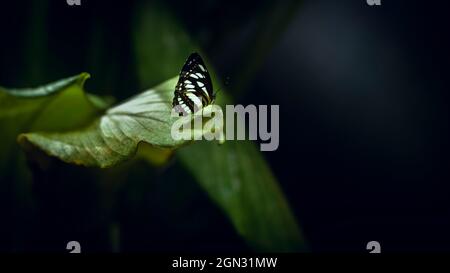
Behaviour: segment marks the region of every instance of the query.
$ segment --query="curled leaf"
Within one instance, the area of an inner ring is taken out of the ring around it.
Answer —
[[[81,127],[87,125],[100,113],[110,105],[111,100],[102,98],[91,94],[85,93],[83,89],[84,83],[90,76],[86,72],[81,74],[35,88],[12,89],[0,87],[0,135],[2,135],[2,142],[0,142],[0,174],[9,168],[6,165],[13,161],[12,158],[15,154],[14,150],[18,148],[16,141],[18,134],[30,131],[65,131]]]
[[[52,156],[57,157],[66,162],[86,166],[94,166],[103,168],[110,167],[134,156],[140,143],[148,144],[161,149],[152,149],[153,154],[149,156],[147,148],[145,158],[160,164],[170,154],[170,150],[185,144],[190,140],[176,139],[172,138],[171,131],[172,125],[179,118],[172,116],[172,106],[173,92],[177,78],[173,78],[124,102],[108,110],[85,129],[60,133],[46,132],[36,132],[19,135],[19,142],[25,147],[35,146]]]

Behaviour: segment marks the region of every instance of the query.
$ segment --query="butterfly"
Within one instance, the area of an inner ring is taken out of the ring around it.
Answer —
[[[210,76],[202,59],[198,53],[192,53],[188,58],[183,67],[180,73],[178,82],[175,88],[174,97],[172,105],[174,107],[178,107],[179,113],[188,114],[194,113],[200,109],[214,102],[215,97]]]

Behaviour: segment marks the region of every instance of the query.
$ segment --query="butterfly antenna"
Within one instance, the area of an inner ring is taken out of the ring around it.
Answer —
[[[214,99],[218,93],[223,89],[221,88],[218,89],[218,90],[214,92]],[[228,86],[229,82],[229,77],[226,77],[225,82],[225,86]]]

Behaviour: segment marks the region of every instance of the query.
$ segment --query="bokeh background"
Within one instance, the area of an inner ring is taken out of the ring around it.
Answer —
[[[69,7],[65,1],[9,1],[1,6],[0,27],[0,85],[11,87],[35,86],[86,71],[93,75],[86,85],[88,90],[99,95],[112,95],[120,101],[160,82],[159,75],[150,75],[144,82],[138,70],[141,61],[135,53],[136,48],[146,47],[163,74],[177,74],[181,66],[168,65],[168,59],[175,58],[169,49],[155,47],[151,40],[159,40],[170,26],[157,24],[169,16],[182,26],[203,51],[237,104],[280,104],[280,146],[277,151],[264,153],[301,226],[309,248],[312,252],[345,251],[364,252],[367,241],[380,241],[383,251],[450,251],[449,122],[449,57],[448,6],[445,1],[382,1],[382,6],[368,6],[364,0],[334,1],[265,1],[232,3],[228,1],[138,1],[98,2],[81,0],[83,5]],[[141,163],[126,163],[110,172],[109,179],[96,178],[95,170],[67,166],[55,160],[51,173],[36,171],[34,185],[17,185],[15,175],[2,177],[0,251],[56,251],[63,242],[78,237],[87,251],[249,251],[248,246],[236,233],[223,213],[209,201],[208,196],[187,176],[177,160],[162,169],[152,169]],[[160,31],[152,33],[140,32],[136,21],[143,16]],[[104,203],[114,207],[110,215],[102,214]],[[82,230],[70,228],[80,221],[86,226]],[[67,200],[67,206],[56,206],[62,199]],[[69,214],[61,224],[61,214]]]

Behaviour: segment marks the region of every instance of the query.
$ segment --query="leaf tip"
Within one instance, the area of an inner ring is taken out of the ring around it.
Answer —
[[[91,77],[91,75],[87,72],[83,72],[79,74],[78,79],[78,84],[79,82],[80,86],[84,86],[85,81]]]

